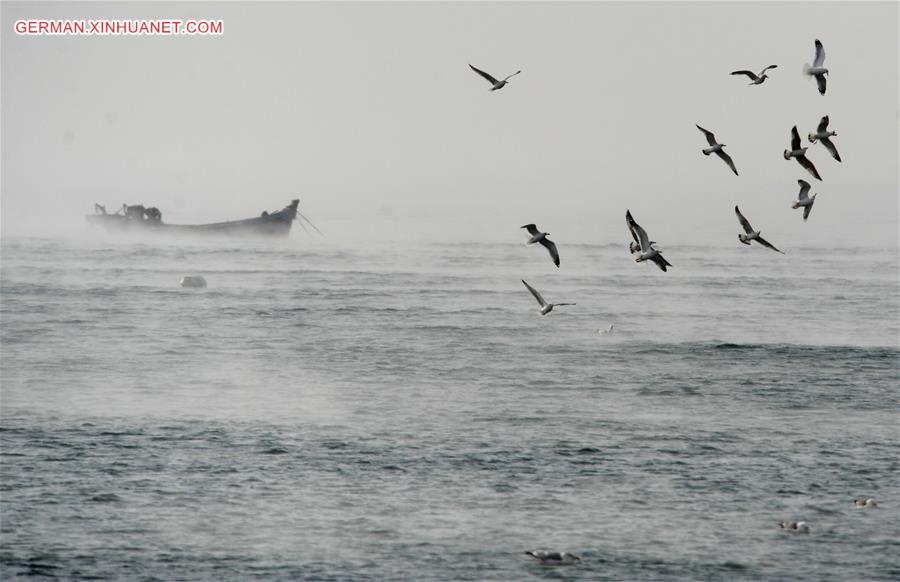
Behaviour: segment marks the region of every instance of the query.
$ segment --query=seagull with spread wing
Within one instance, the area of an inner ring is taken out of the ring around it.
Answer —
[[[490,91],[495,91],[503,88],[511,77],[521,73],[521,69],[499,81],[491,75],[469,64],[470,68],[493,85]]]
[[[731,169],[735,175],[739,175],[735,167],[733,160],[728,154],[724,152],[723,147],[726,145],[718,143],[713,133],[697,125],[696,126],[699,130],[704,133],[708,142],[711,147],[703,149],[702,153],[708,157],[711,153],[716,153]]]
[[[804,64],[803,71],[804,75],[815,77],[817,82],[818,90],[821,95],[825,95],[826,89],[826,76],[830,71],[823,66],[825,55],[824,48],[820,40],[815,39],[815,55],[813,65]]]
[[[804,209],[803,214],[803,220],[806,221],[810,213],[816,197],[817,193],[811,197],[807,196],[812,186],[809,183],[799,178],[798,183],[800,185],[801,189],[798,195],[798,200],[792,204],[792,209],[802,208]]]
[[[554,307],[563,306],[573,306],[577,304],[573,303],[550,303],[546,302],[540,293],[523,279],[522,282],[531,293],[540,305],[540,315],[544,316],[550,313]]]
[[[747,75],[751,80],[750,85],[758,85],[763,83],[768,77],[766,73],[767,70],[777,68],[777,65],[769,65],[760,71],[758,74],[748,70],[740,70],[732,72],[731,75]]]
[[[639,244],[640,248],[640,254],[635,258],[635,262],[639,263],[648,260],[650,260],[658,266],[662,271],[666,272],[668,267],[672,267],[660,253],[660,251],[654,248],[645,230],[635,222],[629,210],[626,210],[626,223],[632,235]]]
[[[809,147],[801,147],[801,139],[796,126],[791,129],[791,150],[784,150],[784,157],[787,161],[793,158],[815,178],[821,181],[822,179],[812,162],[804,155]]]
[[[739,233],[738,237],[741,243],[746,245],[750,245],[751,241],[755,241],[762,245],[782,254],[785,254],[760,236],[760,231],[755,231],[747,219],[742,214],[737,206],[735,206],[735,212],[740,223],[744,229],[746,234],[742,233]]]
[[[530,237],[526,242],[526,245],[532,245],[536,243],[539,243],[547,249],[554,263],[558,268],[560,265],[560,258],[555,243],[547,238],[550,233],[540,232],[535,224],[528,224],[521,227],[520,228],[526,229]]]
[[[836,132],[828,130],[829,116],[822,117],[815,133],[809,133],[808,138],[811,143],[815,143],[818,141],[823,145],[824,145],[834,159],[841,163],[842,160],[834,144],[830,139],[830,137],[837,136]]]

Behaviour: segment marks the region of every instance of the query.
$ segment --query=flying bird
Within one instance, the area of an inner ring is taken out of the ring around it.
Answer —
[[[735,212],[739,221],[746,233],[739,233],[738,237],[741,243],[746,245],[750,245],[752,241],[756,241],[760,244],[782,254],[785,254],[760,236],[760,231],[755,231],[747,219],[742,214],[737,206],[735,206]]]
[[[810,197],[808,195],[811,185],[807,182],[799,178],[798,183],[800,185],[801,189],[798,195],[798,200],[792,204],[792,208],[795,209],[802,207],[804,208],[803,216],[803,220],[806,221],[810,213],[816,197],[817,193]]]
[[[713,133],[697,125],[696,126],[699,130],[704,133],[708,142],[711,147],[703,149],[702,153],[707,156],[712,153],[716,153],[731,169],[736,176],[738,173],[731,157],[721,149],[726,145],[717,143],[716,139]]]
[[[672,267],[660,253],[660,251],[652,247],[652,243],[649,238],[645,230],[635,222],[629,210],[626,211],[626,223],[633,236],[640,246],[640,255],[634,259],[638,263],[648,260],[654,262],[662,271],[666,272],[668,267]]]
[[[539,315],[544,316],[550,313],[554,307],[562,306],[577,305],[574,303],[547,303],[538,291],[530,285],[523,279],[522,282],[535,298],[541,307]]]
[[[557,564],[570,563],[581,560],[580,556],[567,552],[549,551],[537,550],[535,551],[526,551],[525,553],[542,563],[547,564]]]
[[[824,95],[826,91],[826,76],[829,72],[828,69],[822,66],[825,58],[825,52],[822,44],[817,38],[815,41],[815,55],[813,65],[804,64],[803,73],[808,76],[813,76],[816,78],[819,94]]]
[[[526,241],[526,245],[532,245],[536,243],[539,243],[547,249],[554,263],[558,268],[560,265],[560,258],[555,243],[547,238],[550,233],[544,233],[539,231],[535,224],[527,224],[519,228],[525,228],[531,237]]]
[[[822,117],[815,133],[809,133],[808,138],[811,143],[816,143],[817,140],[828,149],[832,157],[840,163],[842,160],[834,144],[830,139],[831,136],[837,136],[836,132],[827,130],[827,127],[829,123],[829,116]]]
[[[763,69],[757,74],[751,71],[747,70],[740,70],[732,72],[731,75],[746,75],[751,79],[751,83],[748,85],[758,85],[763,83],[768,77],[766,73],[767,70],[777,68],[777,65],[769,65]]]
[[[502,80],[498,80],[491,75],[469,64],[470,68],[493,85],[490,91],[495,91],[503,88],[511,77],[521,73],[521,69],[506,77]]]
[[[822,179],[812,162],[806,158],[805,153],[809,147],[801,147],[801,140],[796,125],[791,130],[791,150],[784,150],[784,158],[789,161],[792,157],[815,178],[821,181]]]

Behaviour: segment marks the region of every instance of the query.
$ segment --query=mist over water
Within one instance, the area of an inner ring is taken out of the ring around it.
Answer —
[[[4,579],[32,575],[152,579],[369,579],[496,580],[556,578],[590,580],[895,579],[899,576],[898,387],[900,379],[898,249],[787,247],[785,257],[762,248],[661,245],[675,267],[668,273],[631,262],[624,226],[620,243],[560,245],[562,268],[555,269],[544,249],[511,243],[353,243],[295,235],[285,241],[155,240],[96,236],[64,239],[2,238],[2,547],[0,557]],[[539,547],[580,553],[583,563],[565,568],[540,567],[521,552]],[[578,302],[541,319],[522,277],[554,302]],[[790,535],[776,526],[781,520],[806,520],[813,530],[809,536]],[[184,274],[204,275],[207,289],[181,289],[177,283]],[[853,498],[876,497],[879,509],[856,510]],[[599,335],[612,322],[615,333]]]

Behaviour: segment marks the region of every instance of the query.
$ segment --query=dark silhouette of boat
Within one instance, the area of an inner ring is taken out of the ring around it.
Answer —
[[[123,205],[118,211],[112,214],[108,213],[103,205],[95,204],[95,214],[84,217],[91,223],[112,230],[134,232],[234,236],[285,237],[289,235],[293,221],[303,218],[298,211],[299,200],[295,199],[281,210],[269,213],[265,211],[258,217],[216,223],[192,225],[170,224],[163,222],[161,213],[157,208],[140,205]]]

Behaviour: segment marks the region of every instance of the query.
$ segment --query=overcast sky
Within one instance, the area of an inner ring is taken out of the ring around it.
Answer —
[[[301,207],[335,242],[365,235],[406,240],[459,237],[520,241],[519,225],[534,221],[559,241],[611,242],[629,239],[623,221],[626,207],[663,245],[736,243],[735,203],[756,226],[784,245],[835,242],[898,246],[898,99],[898,3],[392,3],[30,3],[2,3],[2,226],[4,234],[47,233],[61,225],[80,229],[95,200],[113,208],[124,202],[158,206],[168,222],[200,222],[252,216],[301,197]],[[29,18],[203,18],[224,20],[223,36],[165,37],[16,36],[13,22]],[[808,152],[825,181],[816,183],[796,162],[782,159],[793,124],[806,136],[827,113],[844,163],[834,162],[820,144]],[[800,71],[812,59],[816,37],[825,45],[830,73],[825,97]],[[734,159],[741,176],[735,177],[719,159],[699,153],[706,143],[695,122],[714,132]],[[810,180],[819,196],[808,224],[789,205],[798,192],[797,178]],[[492,93],[468,62],[499,77],[522,70],[505,89]],[[779,64],[761,87],[728,73],[737,69],[758,69]]]

